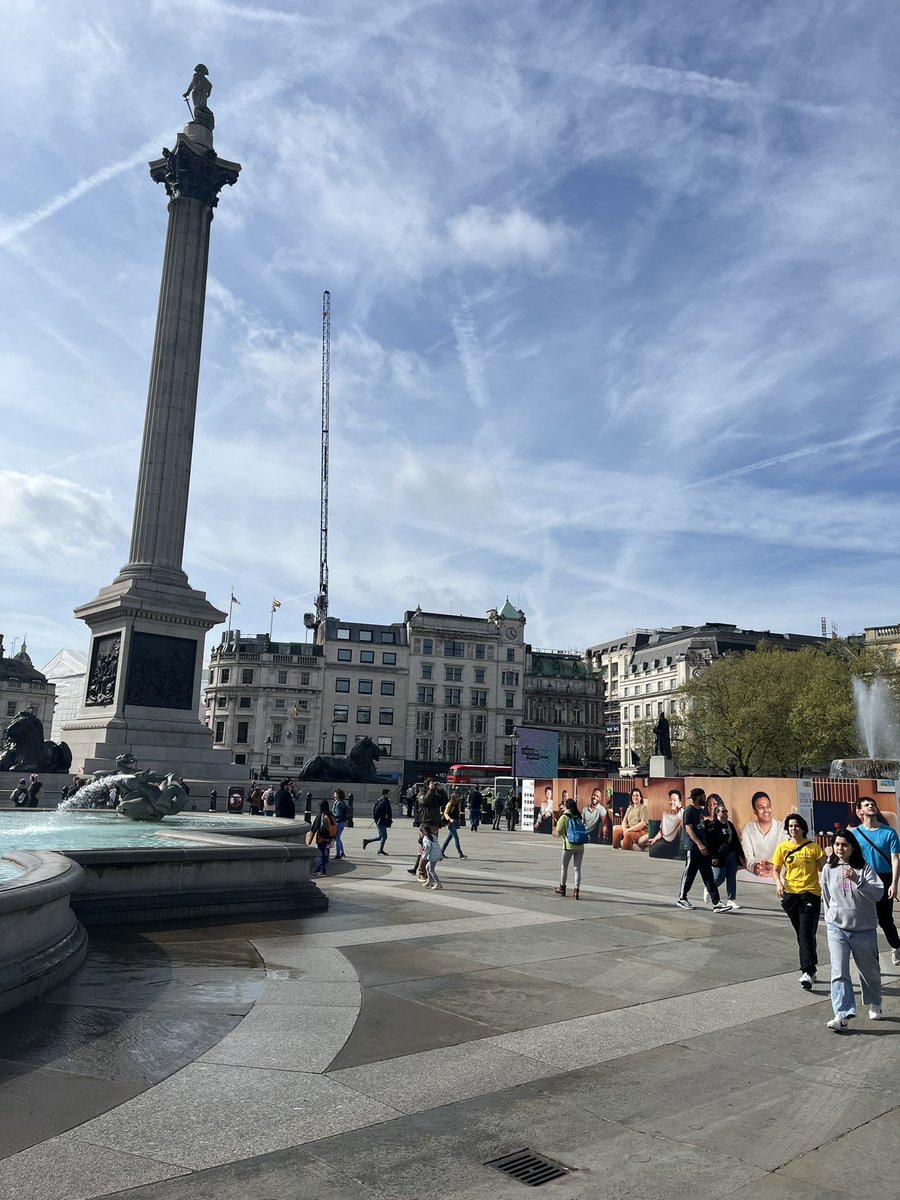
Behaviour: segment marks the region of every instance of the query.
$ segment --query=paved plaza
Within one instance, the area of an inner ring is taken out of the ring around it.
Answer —
[[[361,851],[362,823],[345,835],[349,856],[324,882],[332,909],[307,920],[92,932],[88,964],[64,988],[3,1018],[0,1063],[0,1195],[6,1200],[80,1200],[107,1195],[142,1200],[506,1199],[526,1195],[523,1184],[484,1164],[524,1147],[573,1169],[544,1190],[553,1197],[766,1200],[893,1196],[900,1161],[900,975],[885,953],[885,1021],[871,1024],[862,1007],[849,1035],[830,1034],[827,982],[806,993],[798,986],[796,942],[768,887],[744,887],[741,911],[715,917],[701,902],[693,913],[674,908],[679,865],[589,846],[581,901],[555,897],[560,844],[545,837],[490,831],[463,836],[468,860],[441,863],[443,892],[427,891],[407,873],[416,839],[410,823],[398,820],[391,831],[388,860]],[[820,929],[820,978],[828,978],[824,928]]]

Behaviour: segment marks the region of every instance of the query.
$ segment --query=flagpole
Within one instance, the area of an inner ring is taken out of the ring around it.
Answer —
[[[232,621],[232,615],[234,600],[234,587],[232,584],[230,591],[230,599],[228,613],[228,617],[227,632],[230,633]]]
[[[275,598],[273,597],[270,614],[269,638],[271,642],[273,629],[274,617],[276,609],[275,602]]]

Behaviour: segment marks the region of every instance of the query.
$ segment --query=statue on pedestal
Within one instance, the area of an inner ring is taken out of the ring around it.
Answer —
[[[672,756],[669,723],[664,713],[660,713],[656,724],[653,729],[654,735],[654,754],[671,760]]]

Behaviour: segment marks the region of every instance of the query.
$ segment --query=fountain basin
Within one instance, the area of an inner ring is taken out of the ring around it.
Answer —
[[[70,896],[84,883],[84,873],[79,865],[66,857],[55,853],[18,851],[11,855],[0,888],[0,1013],[39,996],[62,983],[80,967],[86,953],[87,941],[85,930],[70,907]]]

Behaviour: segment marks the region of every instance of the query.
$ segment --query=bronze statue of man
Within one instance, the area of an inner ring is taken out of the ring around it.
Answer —
[[[656,724],[653,729],[655,745],[654,746],[654,754],[663,756],[667,758],[671,758],[671,751],[670,730],[669,723],[664,713],[660,713]]]

